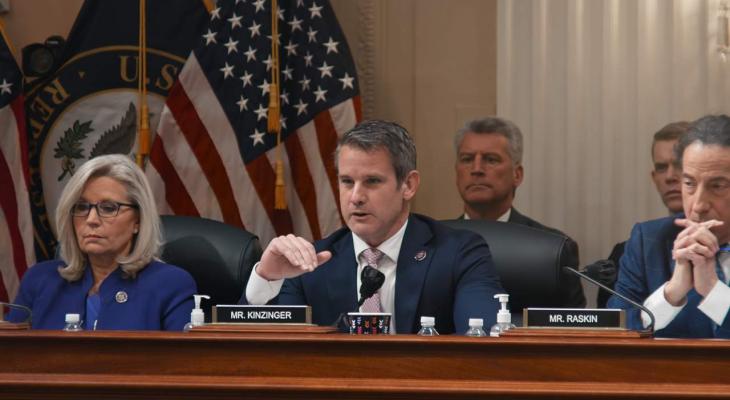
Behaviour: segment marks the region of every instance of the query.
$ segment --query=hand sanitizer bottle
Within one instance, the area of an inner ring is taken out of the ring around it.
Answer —
[[[204,311],[200,308],[201,298],[210,299],[210,296],[204,295],[194,295],[195,308],[191,311],[191,321],[184,326],[183,330],[187,332],[191,330],[194,326],[200,326],[204,325]]]
[[[498,294],[493,297],[498,299],[501,307],[497,315],[497,323],[491,327],[490,332],[490,336],[494,337],[498,337],[502,333],[506,331],[516,327],[511,322],[511,315],[507,307],[509,296],[508,294]]]

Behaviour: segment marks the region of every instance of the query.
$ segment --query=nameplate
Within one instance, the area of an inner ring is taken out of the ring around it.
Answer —
[[[261,323],[265,324],[280,323],[311,324],[311,306],[279,305],[216,305],[213,308],[212,323]]]
[[[584,328],[625,329],[625,311],[618,309],[570,309],[558,308],[554,309],[550,308],[526,308],[523,313],[523,326],[534,328]]]

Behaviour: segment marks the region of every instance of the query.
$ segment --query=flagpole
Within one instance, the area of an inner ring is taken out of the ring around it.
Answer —
[[[281,153],[281,125],[280,121],[281,109],[279,93],[279,69],[280,65],[279,58],[278,31],[278,4],[277,0],[272,0],[271,4],[272,26],[271,30],[272,38],[272,51],[271,55],[272,61],[271,65],[272,73],[271,77],[272,81],[269,94],[268,124],[268,131],[277,135],[277,142],[275,168],[276,177],[275,184],[275,203],[274,208],[277,210],[287,210],[285,191],[284,168]]]
[[[16,56],[15,49],[7,36],[5,30],[4,21],[1,17],[0,20],[0,34],[1,34],[14,57],[15,58]]]
[[[149,111],[147,101],[147,90],[146,85],[147,73],[146,28],[146,0],[139,0],[139,32],[138,75],[139,112],[138,151],[136,157],[136,161],[139,167],[144,169],[145,165],[145,161],[150,152],[150,142]]]

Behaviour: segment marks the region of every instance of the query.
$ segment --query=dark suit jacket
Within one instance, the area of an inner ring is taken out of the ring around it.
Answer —
[[[608,260],[612,261],[616,267],[618,272],[620,264],[620,259],[623,255],[626,242],[624,241],[616,244],[613,248],[609,256],[608,255]],[[611,293],[599,287],[597,295],[597,308],[605,308],[610,297],[611,297]],[[611,282],[601,282],[613,289],[615,285],[615,280]]]
[[[561,295],[561,306],[569,308],[582,308],[586,306],[586,301],[580,279],[576,276],[572,274],[563,272],[560,277]],[[570,261],[568,266],[575,267],[579,267],[579,252],[577,243],[571,238],[562,232],[558,230],[544,225],[520,213],[513,207],[509,216],[508,222],[520,224],[547,231],[563,236],[567,238],[566,246],[570,255]]]
[[[425,216],[411,214],[397,261],[395,291],[395,319],[397,333],[415,333],[419,330],[421,316],[434,316],[436,320],[436,329],[443,334],[467,332],[469,318],[483,318],[486,329],[494,324],[499,306],[493,295],[503,292],[492,262],[488,246],[480,236],[470,232],[451,229]],[[315,243],[316,251],[330,250],[333,254],[332,259],[311,272],[285,281],[280,293],[274,301],[279,304],[307,304],[312,306],[313,322],[320,325],[332,324],[341,313],[357,310],[358,290],[356,286],[357,264],[350,230],[344,227],[326,238]],[[415,255],[424,253],[426,257],[421,259]]]
[[[617,243],[613,248],[607,259],[613,262],[617,269],[617,272],[620,267],[620,260],[623,255],[627,241]],[[609,299],[612,295],[610,293],[600,288],[597,297],[597,306],[600,308],[605,308]],[[614,288],[615,280],[609,284],[606,282],[609,287]],[[675,218],[684,216],[683,212],[679,212],[681,213],[676,214]]]
[[[674,225],[677,215],[635,224],[621,260],[618,278],[615,287],[616,291],[639,303],[643,303],[645,299],[671,278],[675,265],[671,254],[675,238],[682,228]],[[717,337],[730,338],[730,312],[722,325],[716,328],[712,320],[696,308],[703,298],[694,289],[687,294],[687,304],[668,326],[655,332],[656,337],[706,338]],[[630,329],[642,329],[639,310],[614,295],[607,304],[612,308],[621,308],[627,310],[627,321]]]

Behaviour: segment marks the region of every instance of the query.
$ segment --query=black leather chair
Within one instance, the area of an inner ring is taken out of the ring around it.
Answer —
[[[559,288],[562,266],[574,266],[569,264],[571,259],[566,246],[567,237],[519,224],[480,220],[448,220],[442,222],[453,228],[473,231],[481,235],[489,246],[495,266],[500,277],[503,288],[510,294],[509,307],[513,315],[513,323],[521,323],[514,315],[522,315],[522,309],[528,307],[561,307],[561,298]]]
[[[206,321],[210,321],[212,306],[218,304],[236,304],[244,291],[254,264],[260,259],[262,252],[258,237],[246,231],[224,223],[204,218],[161,215],[163,234],[165,241],[162,258],[166,262],[183,268],[189,272],[197,282],[198,293],[211,296],[210,300],[204,300],[201,306],[205,311]]]

